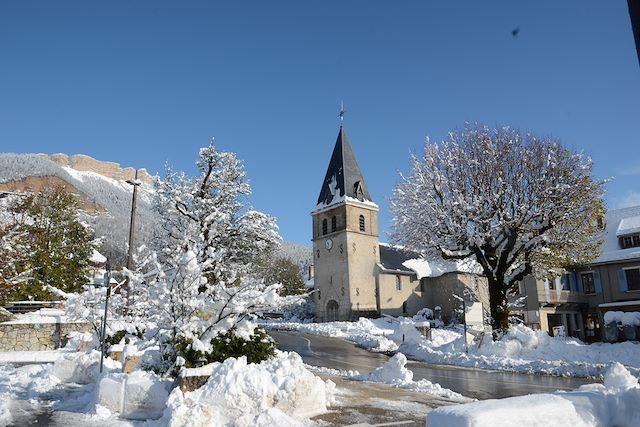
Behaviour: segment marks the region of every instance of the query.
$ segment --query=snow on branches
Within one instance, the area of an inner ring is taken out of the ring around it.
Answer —
[[[506,291],[528,274],[548,274],[570,265],[587,262],[598,255],[601,229],[599,222],[603,215],[603,182],[596,182],[591,178],[592,162],[587,156],[569,151],[556,139],[525,134],[510,128],[491,129],[479,125],[467,126],[461,131],[453,132],[439,145],[426,140],[423,157],[411,156],[411,172],[395,188],[391,206],[394,213],[393,232],[395,241],[429,256],[437,256],[447,259],[461,259],[472,257],[481,265],[489,283],[494,327],[506,328],[508,312]]]
[[[164,181],[156,183],[155,207],[161,227],[153,241],[151,249],[143,256],[139,254],[138,272],[131,272],[136,293],[136,312],[144,308],[142,315],[154,320],[160,329],[167,332],[172,343],[180,336],[192,340],[194,349],[206,351],[212,338],[230,331],[242,338],[248,338],[253,332],[252,317],[277,299],[277,286],[264,286],[254,275],[259,259],[277,248],[280,238],[276,230],[275,219],[247,207],[245,199],[250,193],[243,166],[233,153],[219,152],[211,145],[201,149],[197,165],[201,174],[194,178],[168,170]]]

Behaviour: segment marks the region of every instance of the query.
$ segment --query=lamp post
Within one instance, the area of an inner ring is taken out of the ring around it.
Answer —
[[[127,270],[131,270],[132,266],[133,248],[134,244],[135,224],[136,203],[137,193],[137,188],[142,183],[138,179],[138,169],[136,169],[134,180],[126,180],[127,183],[133,186],[132,205],[131,210],[130,225],[128,245],[128,253],[126,265]],[[133,300],[130,289],[130,278],[128,274],[124,285],[127,295],[127,303],[125,313],[133,303]]]
[[[108,257],[105,266],[104,284],[106,287],[106,297],[105,302],[104,315],[102,324],[101,345],[100,373],[104,372],[103,371],[103,363],[106,351],[106,327],[108,308],[109,299],[111,292],[110,280],[111,270],[111,263]]]

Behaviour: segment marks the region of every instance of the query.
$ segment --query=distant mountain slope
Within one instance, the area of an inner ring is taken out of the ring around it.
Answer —
[[[19,154],[5,153],[0,155],[0,190],[18,192],[36,192],[47,186],[67,184],[71,192],[76,194],[83,210],[82,220],[90,224],[98,236],[104,237],[102,251],[116,262],[122,262],[127,250],[128,234],[132,194],[132,186],[124,181],[136,173],[132,168],[123,169],[116,163],[98,161],[87,156],[67,156],[58,154],[50,157],[44,154]],[[152,192],[151,179],[146,171],[142,170],[143,183],[138,194],[136,226],[136,245],[149,240],[154,226],[154,219],[151,209]],[[73,169],[72,165],[84,170]]]
[[[47,186],[66,185],[72,193],[77,194],[82,210],[82,220],[90,224],[98,236],[104,236],[101,252],[113,259],[115,266],[125,261],[127,249],[132,193],[132,186],[124,181],[134,177],[135,172],[134,168],[122,168],[116,163],[99,161],[88,156],[80,155],[68,156],[64,154],[55,154],[51,156],[44,154],[24,154],[0,153],[0,191],[19,192],[36,192]],[[152,179],[144,169],[139,169],[139,179],[143,182],[138,193],[136,224],[136,246],[149,242],[155,225],[154,215],[151,207],[153,195]],[[280,250],[281,254],[297,263],[305,274],[312,261],[312,252],[310,248],[283,240]]]

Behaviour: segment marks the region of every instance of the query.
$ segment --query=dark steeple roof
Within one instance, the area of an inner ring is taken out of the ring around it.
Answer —
[[[339,133],[323,183],[317,203],[327,205],[331,204],[336,196],[341,198],[347,196],[362,201],[371,199],[367,189],[361,172],[343,126],[340,126]]]

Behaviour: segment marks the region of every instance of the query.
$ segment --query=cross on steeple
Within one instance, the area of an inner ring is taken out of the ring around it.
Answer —
[[[345,113],[343,101],[341,99],[341,105],[339,114],[340,122],[340,126],[342,127],[344,119],[344,115]]]

